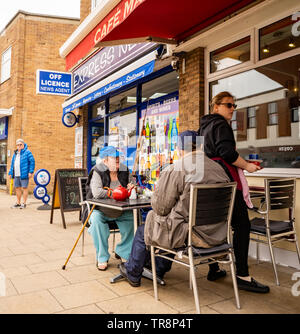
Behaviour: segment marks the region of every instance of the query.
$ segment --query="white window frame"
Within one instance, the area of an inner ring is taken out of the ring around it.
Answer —
[[[298,55],[300,55],[300,47],[285,52],[259,61],[259,29],[269,25],[294,14],[297,10],[292,10],[290,9],[278,15],[274,16],[260,24],[255,25],[249,29],[233,36],[219,43],[208,45],[205,49],[204,57],[205,65],[204,69],[205,81],[205,113],[209,114],[209,86],[211,82],[229,77],[241,73],[279,61]],[[249,36],[250,33],[250,61],[222,70],[210,74],[210,52],[214,51],[220,48],[235,42],[245,37]],[[265,168],[260,171],[256,172],[255,175],[248,173],[244,173],[248,176],[268,176],[295,177],[300,178],[300,168]],[[300,13],[300,6],[298,10]]]
[[[12,48],[11,46],[8,48],[2,53],[1,58],[1,84],[5,82],[6,80],[10,79],[11,75],[11,66],[12,52]],[[4,61],[4,58],[7,53],[9,53],[9,58]]]
[[[100,3],[101,2],[104,0],[91,0],[91,11],[93,11]]]

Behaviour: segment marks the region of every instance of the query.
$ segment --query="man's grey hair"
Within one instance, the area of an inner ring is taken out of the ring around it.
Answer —
[[[19,138],[19,139],[16,140],[16,144],[21,143],[25,144],[24,143],[24,140]]]

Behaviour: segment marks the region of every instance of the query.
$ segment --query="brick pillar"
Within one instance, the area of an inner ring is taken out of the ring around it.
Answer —
[[[198,130],[200,123],[200,119],[204,114],[204,48],[198,48],[180,57],[179,80],[179,128],[180,132],[187,130]]]
[[[90,14],[91,10],[91,0],[81,0],[80,7],[80,23]]]

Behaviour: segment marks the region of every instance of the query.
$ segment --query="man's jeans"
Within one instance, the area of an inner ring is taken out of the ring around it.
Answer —
[[[150,268],[151,264],[151,256],[150,252],[146,247],[144,240],[144,230],[145,224],[139,226],[137,230],[133,241],[131,253],[129,258],[125,265],[127,272],[128,278],[135,282],[139,282],[142,276],[143,268],[146,267]],[[161,278],[163,278],[164,274],[170,270],[173,262],[159,257],[155,258],[156,263],[156,267],[157,275]]]

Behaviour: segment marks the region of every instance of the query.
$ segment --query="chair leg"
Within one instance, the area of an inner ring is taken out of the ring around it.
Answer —
[[[193,291],[195,303],[196,309],[196,313],[199,314],[201,313],[200,309],[200,305],[199,300],[198,291],[196,279],[194,263],[193,259],[193,255],[191,247],[189,249],[189,257],[190,275],[191,275]]]
[[[230,266],[232,278],[233,286],[236,302],[237,309],[239,309],[241,308],[240,303],[238,288],[237,284],[236,275],[235,267],[233,259],[233,255],[231,251],[229,254],[230,264]]]
[[[260,252],[259,242],[256,242],[256,256],[257,264],[259,264],[260,260],[259,262],[260,258],[260,254],[259,250]]]
[[[268,230],[267,234],[269,249],[272,262],[275,278],[276,284],[278,286],[280,285],[278,276],[276,264],[275,259],[273,248],[273,246],[271,240],[270,232]]]
[[[112,252],[116,251],[115,250],[115,234],[116,234],[114,229],[113,234],[113,241]]]
[[[299,246],[296,233],[295,231],[294,237],[295,239],[294,238],[295,241],[296,251],[298,258],[298,259],[300,265],[300,253]]]
[[[158,298],[157,278],[156,269],[155,259],[154,248],[155,247],[151,246],[151,262],[152,270],[153,280],[154,296],[156,301],[160,300]]]

